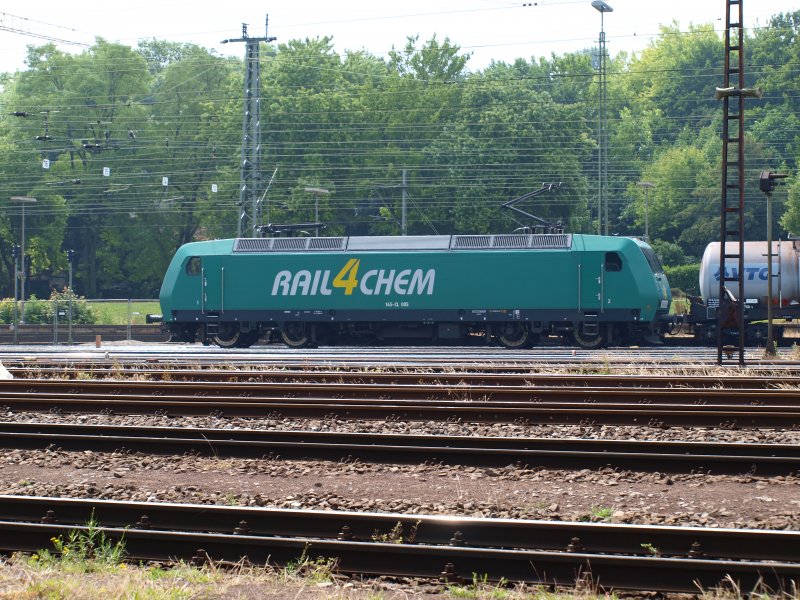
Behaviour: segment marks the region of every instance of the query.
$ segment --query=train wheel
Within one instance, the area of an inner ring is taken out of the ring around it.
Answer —
[[[216,345],[223,348],[229,348],[238,347],[243,334],[241,332],[237,324],[220,324],[218,333],[212,336],[211,337],[212,342]]]
[[[499,327],[496,331],[496,336],[498,340],[505,348],[516,349],[528,348],[535,343],[535,337],[529,330],[527,324],[519,323],[507,323]]]
[[[592,334],[588,334],[585,332],[581,332],[582,324],[578,323],[574,328],[571,334],[572,341],[581,348],[586,349],[596,349],[604,347],[608,341],[606,330],[602,325],[598,325],[597,333]]]
[[[246,333],[241,333],[238,341],[236,346],[240,348],[248,348],[257,342],[260,336],[258,331],[250,331]]]
[[[281,337],[283,341],[288,347],[297,349],[307,347],[310,343],[310,338],[308,326],[304,323],[294,322],[284,324],[281,329]]]

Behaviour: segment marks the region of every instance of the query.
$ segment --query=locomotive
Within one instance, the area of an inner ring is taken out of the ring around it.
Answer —
[[[266,334],[294,349],[351,339],[498,343],[508,348],[528,348],[547,336],[560,336],[588,350],[612,343],[657,343],[670,327],[670,287],[659,261],[649,244],[634,238],[560,233],[514,233],[489,235],[377,236],[240,238],[194,242],[180,246],[167,269],[160,292],[163,325],[171,331],[173,341],[213,343],[222,347],[249,347]]]

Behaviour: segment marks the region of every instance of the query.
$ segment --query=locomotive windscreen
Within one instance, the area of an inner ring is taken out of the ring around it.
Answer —
[[[649,247],[640,247],[653,273],[663,273],[664,271],[659,259],[653,249]]]

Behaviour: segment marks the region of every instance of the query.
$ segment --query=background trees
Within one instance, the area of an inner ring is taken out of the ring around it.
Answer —
[[[498,210],[500,204],[551,181],[564,182],[558,191],[539,197],[526,209],[576,232],[596,232],[597,79],[591,50],[491,65],[480,71],[469,71],[469,56],[447,39],[412,39],[383,59],[361,52],[336,54],[330,38],[297,40],[264,48],[262,71],[263,180],[272,182],[261,206],[264,224],[313,221],[315,205],[328,227],[323,234],[399,234],[403,192],[408,200],[408,234],[510,231],[525,224]],[[13,288],[11,247],[19,238],[19,209],[6,200],[13,195],[36,196],[39,202],[28,209],[26,231],[32,290],[44,298],[66,268],[65,249],[76,250],[75,288],[88,297],[155,297],[166,265],[177,246],[191,240],[236,235],[242,114],[243,64],[194,45],[151,40],[132,48],[99,40],[81,55],[64,54],[51,45],[30,48],[27,71],[0,76],[4,113],[0,121],[0,293],[9,297]],[[695,264],[707,243],[718,237],[720,107],[712,93],[721,80],[722,42],[711,25],[697,25],[684,32],[673,22],[642,54],[612,58],[608,91],[610,232],[622,235],[643,235],[646,215],[650,236],[665,262],[674,267]],[[800,144],[798,72],[800,68],[800,12],[778,16],[747,39],[749,83],[764,88],[764,100],[748,103],[748,238],[764,237],[764,198],[754,185],[759,171],[769,169],[796,174]],[[793,179],[775,194],[775,233],[800,232],[800,189]],[[309,187],[325,188],[332,193],[316,196],[305,191]],[[640,181],[649,181],[647,202]]]

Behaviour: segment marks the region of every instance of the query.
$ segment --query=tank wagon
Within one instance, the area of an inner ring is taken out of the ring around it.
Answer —
[[[656,342],[669,327],[670,287],[652,248],[638,239],[574,234],[506,234],[502,235],[469,235],[271,238],[242,238],[189,243],[179,248],[167,270],[160,293],[164,325],[172,332],[172,341],[201,341],[225,347],[249,347],[268,331],[292,348],[355,338],[455,341],[482,338],[510,348],[527,348],[546,335],[562,335],[583,348],[597,348],[609,343]]]
[[[768,243],[764,241],[745,241],[744,246],[744,291],[740,291],[737,282],[729,282],[727,287],[735,299],[743,298],[745,303],[745,332],[749,341],[758,341],[767,337],[766,325],[768,300]],[[772,241],[772,269],[773,281],[772,308],[773,318],[793,320],[800,317],[800,240]],[[716,340],[717,310],[719,303],[720,255],[720,242],[712,242],[706,248],[702,258],[699,275],[700,297],[690,297],[690,310],[687,320],[693,327],[696,337],[709,342]],[[738,243],[728,242],[726,249],[730,255],[738,252]],[[783,335],[783,327],[778,326],[774,329],[777,340]],[[733,272],[729,274],[736,277],[737,266],[732,266]]]

